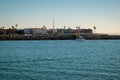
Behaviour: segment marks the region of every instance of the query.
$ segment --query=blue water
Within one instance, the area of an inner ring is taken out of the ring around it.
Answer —
[[[45,41],[36,41],[32,40],[34,41],[0,41],[0,80],[120,80],[120,40],[87,40],[83,41],[67,40],[63,40],[49,41],[51,40]]]

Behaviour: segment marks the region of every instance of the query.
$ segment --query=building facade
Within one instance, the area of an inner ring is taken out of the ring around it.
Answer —
[[[42,35],[47,34],[47,29],[43,28],[25,28],[24,30],[24,34],[25,36],[38,35]]]

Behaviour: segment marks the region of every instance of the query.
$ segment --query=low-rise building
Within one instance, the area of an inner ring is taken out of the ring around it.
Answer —
[[[28,36],[33,35],[42,35],[47,34],[47,29],[43,28],[25,28],[24,30],[24,34],[25,36],[30,35]]]

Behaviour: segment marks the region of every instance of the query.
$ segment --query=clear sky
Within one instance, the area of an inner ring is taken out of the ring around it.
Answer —
[[[9,28],[13,25],[17,24],[19,25],[18,28],[35,27],[41,27],[44,25],[48,27],[46,28],[52,28],[52,21],[54,17],[55,19],[55,28],[63,28],[63,26],[74,28],[77,26],[81,25],[81,28],[92,28],[92,26],[96,26],[97,30],[95,30],[99,33],[120,33],[120,0],[0,0],[0,26],[5,26],[5,28]]]

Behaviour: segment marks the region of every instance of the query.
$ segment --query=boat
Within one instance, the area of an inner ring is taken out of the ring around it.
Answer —
[[[85,40],[83,37],[79,36],[79,38],[74,39],[76,40]]]

